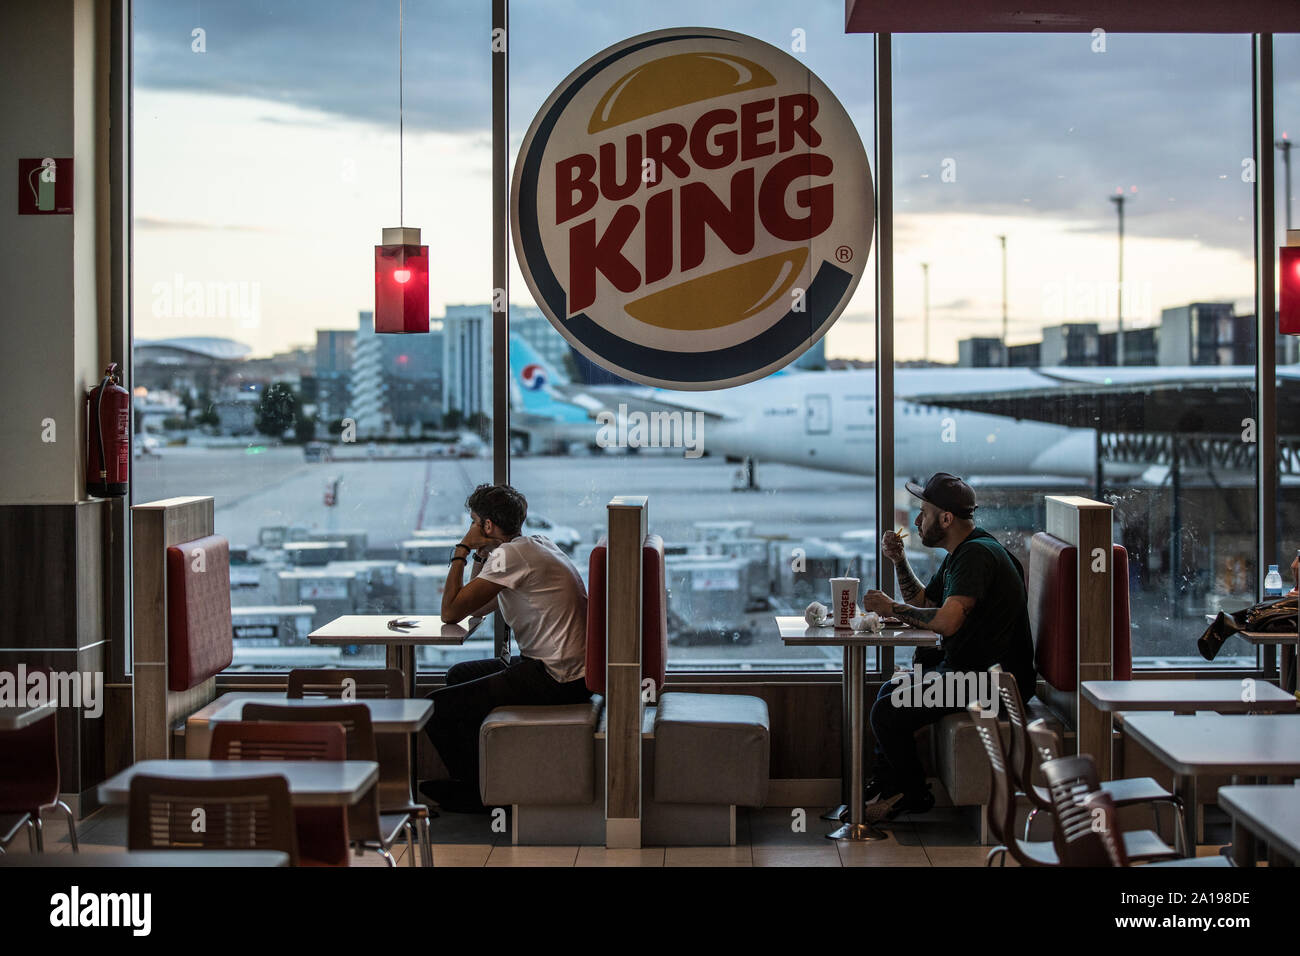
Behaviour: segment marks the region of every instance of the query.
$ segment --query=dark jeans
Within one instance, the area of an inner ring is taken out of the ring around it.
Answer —
[[[892,680],[884,684],[870,712],[870,721],[875,740],[875,777],[905,792],[913,792],[925,786],[925,775],[917,751],[914,736],[918,729],[936,722],[948,714],[965,711],[962,706],[917,706],[912,699],[911,674],[904,679],[907,683],[900,693],[901,706],[892,697],[899,684]],[[937,674],[942,681],[943,665],[924,669],[924,675]]]
[[[514,656],[508,666],[500,659],[461,662],[451,667],[446,674],[446,686],[429,695],[435,706],[425,729],[453,779],[470,784],[477,790],[479,785],[479,731],[484,718],[497,706],[536,704],[571,704],[588,700],[591,695],[583,679],[561,683],[552,678],[541,661]]]

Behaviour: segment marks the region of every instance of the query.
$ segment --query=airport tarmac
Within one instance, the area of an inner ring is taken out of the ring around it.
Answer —
[[[237,545],[257,545],[259,528],[293,524],[313,530],[365,530],[371,550],[394,549],[417,529],[464,524],[464,500],[476,484],[493,479],[489,458],[305,462],[300,447],[253,447],[248,449],[166,447],[161,454],[135,459],[133,498],[136,503],[179,495],[210,494],[215,497],[217,531]],[[849,530],[869,528],[874,510],[874,480],[783,465],[759,465],[759,491],[734,492],[730,489],[738,466],[715,458],[684,459],[679,456],[631,454],[622,456],[515,457],[510,480],[528,499],[530,511],[578,531],[583,540],[593,541],[593,529],[605,527],[608,500],[617,494],[648,495],[650,523],[667,540],[692,540],[696,521],[754,521],[753,534],[799,537],[835,537]],[[325,506],[326,485],[340,476],[337,506]]]

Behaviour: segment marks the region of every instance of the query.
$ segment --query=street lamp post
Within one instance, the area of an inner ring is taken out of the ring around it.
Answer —
[[[1002,264],[1002,334],[1003,364],[1005,368],[1010,366],[1008,338],[1007,275],[1006,235],[997,236],[1001,244]]]
[[[923,362],[928,365],[929,359],[929,330],[930,326],[929,303],[929,281],[928,277],[929,263],[922,263],[921,267],[923,271]]]
[[[1125,356],[1123,318],[1123,269],[1124,205],[1126,200],[1134,197],[1125,195],[1121,186],[1115,195],[1109,197],[1110,201],[1116,204],[1118,215],[1118,273],[1117,296],[1117,312],[1118,324],[1116,346],[1117,366],[1123,366]]]

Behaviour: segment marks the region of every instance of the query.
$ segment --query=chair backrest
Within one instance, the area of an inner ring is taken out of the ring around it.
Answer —
[[[244,705],[242,715],[245,721],[296,722],[321,722],[341,725],[345,733],[345,759],[377,761],[376,741],[369,709],[364,703],[323,703],[319,705],[291,706],[249,702]],[[360,800],[347,808],[348,827],[353,840],[360,841],[378,840],[380,827],[379,815],[381,799],[378,786],[370,788]]]
[[[324,703],[313,706],[289,706],[250,701],[243,706],[242,715],[244,721],[264,721],[289,723],[308,722],[336,723],[342,726],[346,740],[346,754],[344,760],[376,760],[375,737],[369,709],[362,703]]]
[[[1095,765],[1090,755],[1082,754],[1049,760],[1042,765],[1053,805],[1054,829],[1054,842],[1058,857],[1064,866],[1112,866],[1111,856],[1101,838],[1099,818],[1085,802],[1086,798],[1100,789]]]
[[[1118,821],[1118,812],[1111,795],[1102,790],[1098,790],[1086,796],[1083,801],[1083,805],[1093,817],[1095,828],[1108,855],[1112,866],[1125,867],[1130,866]]]
[[[1008,721],[1010,730],[1010,746],[1007,752],[1008,767],[1013,786],[1026,794],[1037,805],[1036,795],[1032,785],[1033,753],[1028,734],[1025,709],[1015,677],[995,664],[989,669],[999,698],[1002,713]]]
[[[642,677],[654,679],[656,694],[663,688],[666,678],[667,642],[667,597],[663,539],[655,534],[648,534],[642,544]],[[606,646],[606,620],[607,540],[602,538],[590,555],[588,579],[587,634],[585,680],[587,688],[597,694],[605,694]]]
[[[1045,720],[1040,718],[1030,723],[1027,729],[1035,759],[1035,766],[1040,768],[1042,763],[1060,758],[1060,742],[1056,734],[1048,725]]]
[[[1077,682],[1077,548],[1054,535],[1042,531],[1032,537],[1030,549],[1028,603],[1038,672],[1050,686],[1059,691],[1074,692]],[[1132,675],[1128,570],[1128,557],[1125,549],[1116,543],[1113,547],[1112,630],[1112,672],[1115,680],[1129,680]]]
[[[285,722],[224,721],[215,724],[212,731],[210,749],[210,760],[346,760],[346,734],[341,724]]]
[[[1014,788],[1009,775],[1006,756],[1001,739],[998,722],[977,703],[971,703],[967,709],[986,752],[992,773],[990,802],[987,811],[989,828],[996,840],[1005,845],[1015,856],[1014,842],[1014,815],[1015,811]]]
[[[217,760],[344,760],[346,756],[346,737],[342,724],[237,721],[217,723],[212,732],[210,758]],[[347,865],[348,843],[347,813],[340,807],[315,807],[294,810],[295,828],[301,864]]]
[[[285,851],[293,865],[298,862],[298,848],[287,780],[279,775],[218,780],[186,779],[140,774],[132,778],[129,793],[128,850],[189,849],[263,849]]]
[[[211,535],[168,547],[166,556],[167,608],[167,678],[169,690],[178,692],[193,689],[229,666],[233,660],[233,635],[230,596],[229,547],[227,539],[219,535]]]
[[[352,698],[361,699],[404,698],[405,692],[402,672],[394,668],[322,668],[318,669],[294,669],[289,672],[287,695],[289,699],[303,699],[307,697],[342,698],[345,688],[350,689]]]
[[[350,689],[353,699],[402,699],[407,695],[402,671],[395,668],[322,668],[290,670],[287,697],[291,699],[319,698],[326,699],[340,699],[346,687]],[[411,806],[409,739],[405,735],[393,734],[375,734],[376,758],[380,764],[379,799],[381,809]]]
[[[60,781],[57,729],[60,714],[56,712],[20,729],[0,732],[0,813],[31,813],[58,800]]]

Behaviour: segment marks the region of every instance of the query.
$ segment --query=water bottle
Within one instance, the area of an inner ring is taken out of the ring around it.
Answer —
[[[1275,564],[1269,566],[1268,574],[1265,579],[1264,594],[1265,600],[1274,600],[1282,597],[1283,587],[1283,583],[1279,571],[1279,566]]]

